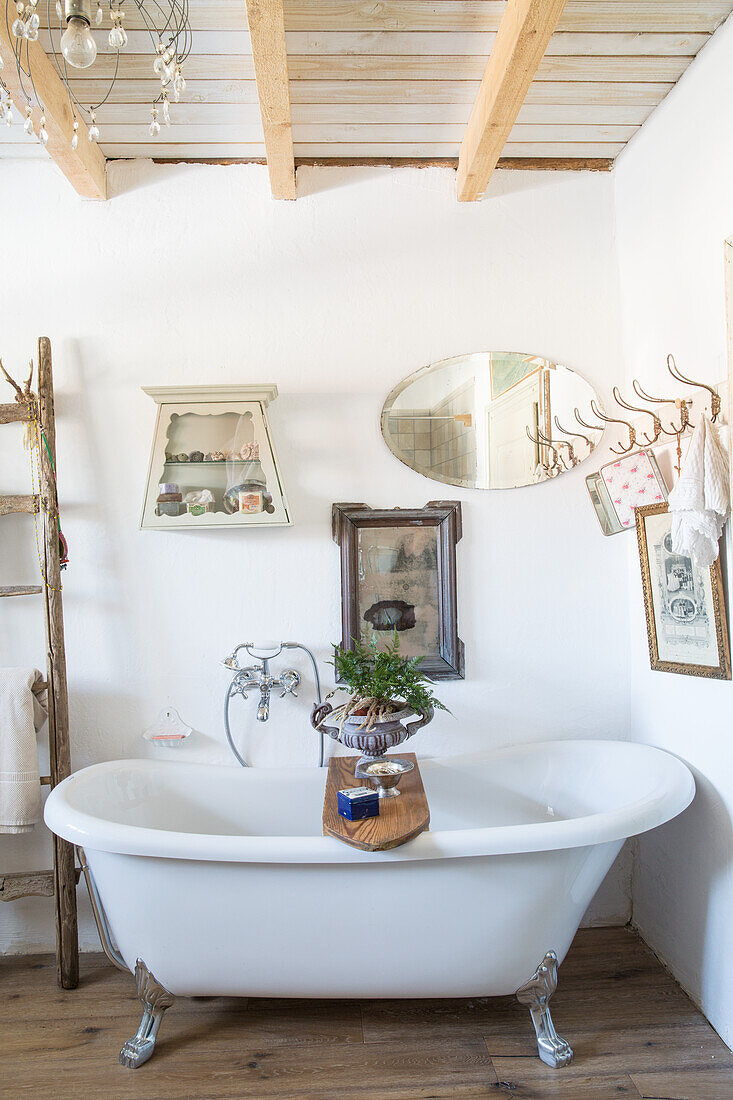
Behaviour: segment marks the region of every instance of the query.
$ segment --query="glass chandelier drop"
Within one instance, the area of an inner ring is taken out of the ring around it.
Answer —
[[[128,44],[128,35],[124,24],[127,9],[136,8],[144,28],[141,34],[149,37],[154,58],[150,66],[160,86],[152,97],[149,135],[155,138],[161,131],[161,124],[170,125],[170,100],[178,102],[186,86],[182,67],[191,50],[191,32],[188,0],[54,0],[45,0],[49,45],[45,47],[66,89],[73,117],[72,149],[77,149],[80,116],[88,128],[89,140],[96,142],[101,138],[95,112],[109,100],[121,69],[120,54]],[[37,138],[44,146],[48,140],[44,108],[35,87],[29,44],[38,40],[40,31],[39,0],[5,0],[5,18],[12,37],[19,84],[25,97],[23,125],[26,133],[34,134],[33,109],[38,106],[40,116]],[[99,50],[91,27],[103,28],[106,8],[110,26],[107,43],[115,61],[104,95],[85,105],[78,99],[86,82],[70,83],[76,69],[87,69],[94,65]],[[12,98],[2,78],[3,61],[0,57],[0,124],[12,125]]]

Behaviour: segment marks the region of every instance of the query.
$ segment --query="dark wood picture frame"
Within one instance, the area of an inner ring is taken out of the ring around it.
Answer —
[[[437,558],[439,655],[423,654],[420,667],[432,681],[463,679],[465,675],[464,645],[458,635],[456,573],[456,545],[462,536],[462,515],[460,501],[431,501],[422,509],[373,509],[362,503],[335,503],[332,508],[332,531],[334,540],[340,547],[342,611],[342,648],[353,649],[355,639],[362,635],[359,613],[359,570],[358,547],[360,528],[437,527]]]
[[[655,608],[658,597],[647,537],[646,520],[651,516],[669,513],[667,502],[638,507],[635,514],[650,657],[650,662],[652,670],[717,679],[731,680],[731,659],[720,558],[715,560],[709,570],[711,601],[711,624],[715,637],[718,660],[717,665],[701,664],[690,661],[672,661],[661,658],[660,653]]]

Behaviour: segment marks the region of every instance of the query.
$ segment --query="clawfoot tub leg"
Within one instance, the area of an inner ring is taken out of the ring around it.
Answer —
[[[156,979],[143,960],[139,957],[136,962],[135,973],[138,996],[143,1006],[143,1014],[136,1035],[124,1044],[119,1056],[120,1063],[127,1068],[136,1069],[150,1059],[153,1055],[157,1036],[164,1012],[172,1005],[174,998]]]
[[[573,1057],[573,1051],[567,1042],[557,1035],[550,1012],[549,1002],[557,987],[557,956],[554,951],[549,951],[544,958],[531,978],[517,990],[516,995],[519,1002],[529,1007],[537,1039],[539,1057],[544,1063],[553,1068],[561,1068],[570,1064]]]

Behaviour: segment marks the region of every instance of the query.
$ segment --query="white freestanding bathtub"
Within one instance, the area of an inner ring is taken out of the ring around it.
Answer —
[[[369,998],[462,997],[511,994],[528,984],[523,1000],[530,1005],[544,1059],[558,1066],[570,1059],[542,1049],[542,1038],[553,1045],[547,1002],[554,986],[554,962],[563,959],[585,911],[626,838],[660,825],[684,810],[694,796],[694,782],[683,762],[657,749],[627,742],[559,741],[509,747],[485,754],[419,762],[431,812],[430,830],[399,849],[365,854],[321,834],[325,769],[246,769],[164,761],[126,760],[97,764],[71,776],[50,792],[44,818],[53,832],[83,848],[110,932],[126,965],[135,971],[148,1017],[147,1030],[123,1063],[135,1066],[150,1056],[165,1003],[156,1014],[150,990],[185,995]],[[359,966],[360,955],[378,958],[377,947],[385,951],[385,965]]]

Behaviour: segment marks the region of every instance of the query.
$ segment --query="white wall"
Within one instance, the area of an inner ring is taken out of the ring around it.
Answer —
[[[681,370],[712,384],[727,378],[723,242],[733,231],[733,141],[728,130],[733,99],[733,21],[720,30],[620,158],[614,173],[627,380],[636,375],[648,391],[671,390],[664,361],[671,350]],[[726,1041],[733,1043],[733,827],[733,738],[731,731],[733,684],[650,671],[636,549],[629,544],[631,624],[630,653],[633,734],[637,739],[666,748],[692,764],[699,789],[693,807],[678,820],[641,838],[633,878],[634,920],[646,940],[665,960]]]
[[[299,201],[291,204],[270,201],[266,172],[260,167],[118,165],[111,168],[112,198],[106,206],[80,202],[49,165],[5,162],[0,167],[0,204],[5,212],[2,248],[6,284],[0,298],[1,356],[12,373],[21,373],[39,333],[51,336],[55,356],[60,491],[71,560],[64,587],[74,765],[153,751],[139,737],[163,705],[172,703],[199,732],[181,752],[224,763],[221,705],[227,680],[218,661],[248,635],[285,636],[313,647],[323,665],[339,632],[338,554],[330,536],[330,503],[362,500],[374,506],[415,506],[446,495],[463,500],[465,536],[458,549],[460,632],[466,646],[467,680],[440,686],[440,693],[457,718],[439,717],[415,746],[421,753],[446,753],[534,738],[627,736],[627,549],[620,541],[601,537],[580,468],[552,483],[506,492],[451,491],[409,471],[390,454],[378,431],[381,401],[398,380],[429,361],[476,350],[509,348],[548,356],[582,372],[605,396],[618,375],[620,353],[611,178],[602,174],[498,173],[488,202],[464,205],[455,202],[453,173],[446,170],[332,169],[299,171]],[[270,412],[295,522],[293,529],[183,533],[139,532],[138,523],[155,414],[142,385],[276,381],[281,392]],[[306,688],[298,701],[276,699],[268,726],[255,728],[253,704],[245,716],[244,745],[254,764],[312,763],[316,751]],[[0,950],[45,949],[53,944],[48,900],[0,906]],[[43,651],[31,601],[4,601],[0,623],[0,664],[38,663]],[[0,583],[35,580],[29,517],[3,520]],[[34,837],[0,839],[0,868],[49,865],[48,845],[41,830]],[[628,863],[623,860],[593,909],[592,919],[622,922],[628,917]],[[10,491],[27,485],[25,465],[11,461],[11,427],[0,438],[1,483]],[[85,915],[82,943],[98,946]]]

